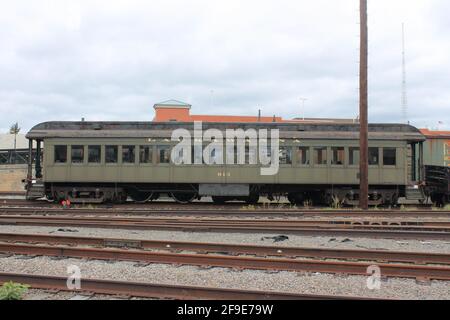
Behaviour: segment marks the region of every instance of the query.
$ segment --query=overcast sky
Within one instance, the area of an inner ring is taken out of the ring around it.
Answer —
[[[170,99],[176,99],[193,104],[192,113],[254,115],[261,109],[264,115],[291,118],[304,115],[308,117],[356,117],[358,112],[359,0],[353,0],[243,0],[85,1],[0,1],[0,130],[6,133],[11,123],[18,121],[25,131],[39,122],[53,120],[130,120],[151,121],[154,115],[153,103]],[[406,26],[406,43],[409,120],[417,126],[435,128],[442,121],[441,129],[450,129],[450,18],[450,2],[446,0],[369,0],[370,65],[369,74],[370,122],[402,122],[401,104],[402,82],[402,21]],[[299,99],[303,97],[308,99],[303,110]]]

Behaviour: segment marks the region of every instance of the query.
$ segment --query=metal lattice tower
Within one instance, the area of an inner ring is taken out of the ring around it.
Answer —
[[[407,91],[406,72],[406,64],[405,43],[405,32],[404,23],[402,23],[402,102],[402,117],[405,123],[408,123],[408,102]]]

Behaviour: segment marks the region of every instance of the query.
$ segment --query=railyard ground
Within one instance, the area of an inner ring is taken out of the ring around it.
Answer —
[[[0,260],[0,272],[23,273],[60,276],[67,276],[67,267],[71,265],[79,265],[83,277],[101,279],[197,286],[300,293],[323,295],[356,296],[395,299],[450,299],[450,282],[441,281],[419,282],[413,279],[383,279],[380,290],[368,290],[366,276],[348,276],[316,273],[274,272],[247,270],[239,271],[226,268],[203,268],[192,266],[178,266],[162,264],[151,264],[147,265],[138,263],[79,259],[57,259],[49,257],[30,257],[1,255]],[[316,237],[288,235],[288,240],[276,243],[262,238],[273,236],[275,234],[252,234],[157,231],[119,230],[83,228],[70,228],[70,235],[112,238],[147,239],[198,242],[210,242],[244,244],[324,248],[387,250],[450,253],[450,243],[443,241],[429,241],[346,238]],[[25,295],[25,299],[123,299],[123,297],[112,297],[95,295],[91,296],[61,292],[57,293],[39,290],[31,290]],[[36,234],[68,235],[54,227],[0,226],[0,232]]]

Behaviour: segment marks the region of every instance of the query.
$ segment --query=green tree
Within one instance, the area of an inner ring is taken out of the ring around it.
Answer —
[[[10,130],[10,134],[13,134],[14,136],[14,151],[13,158],[11,162],[14,163],[15,163],[16,158],[17,140],[17,136],[20,132],[21,128],[19,126],[18,122],[17,122],[12,125],[11,124]]]

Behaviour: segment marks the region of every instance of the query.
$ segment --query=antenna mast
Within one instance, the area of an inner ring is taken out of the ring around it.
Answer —
[[[405,32],[404,23],[402,23],[402,116],[405,123],[408,123],[408,103],[407,92],[406,73],[406,65],[405,44]]]

